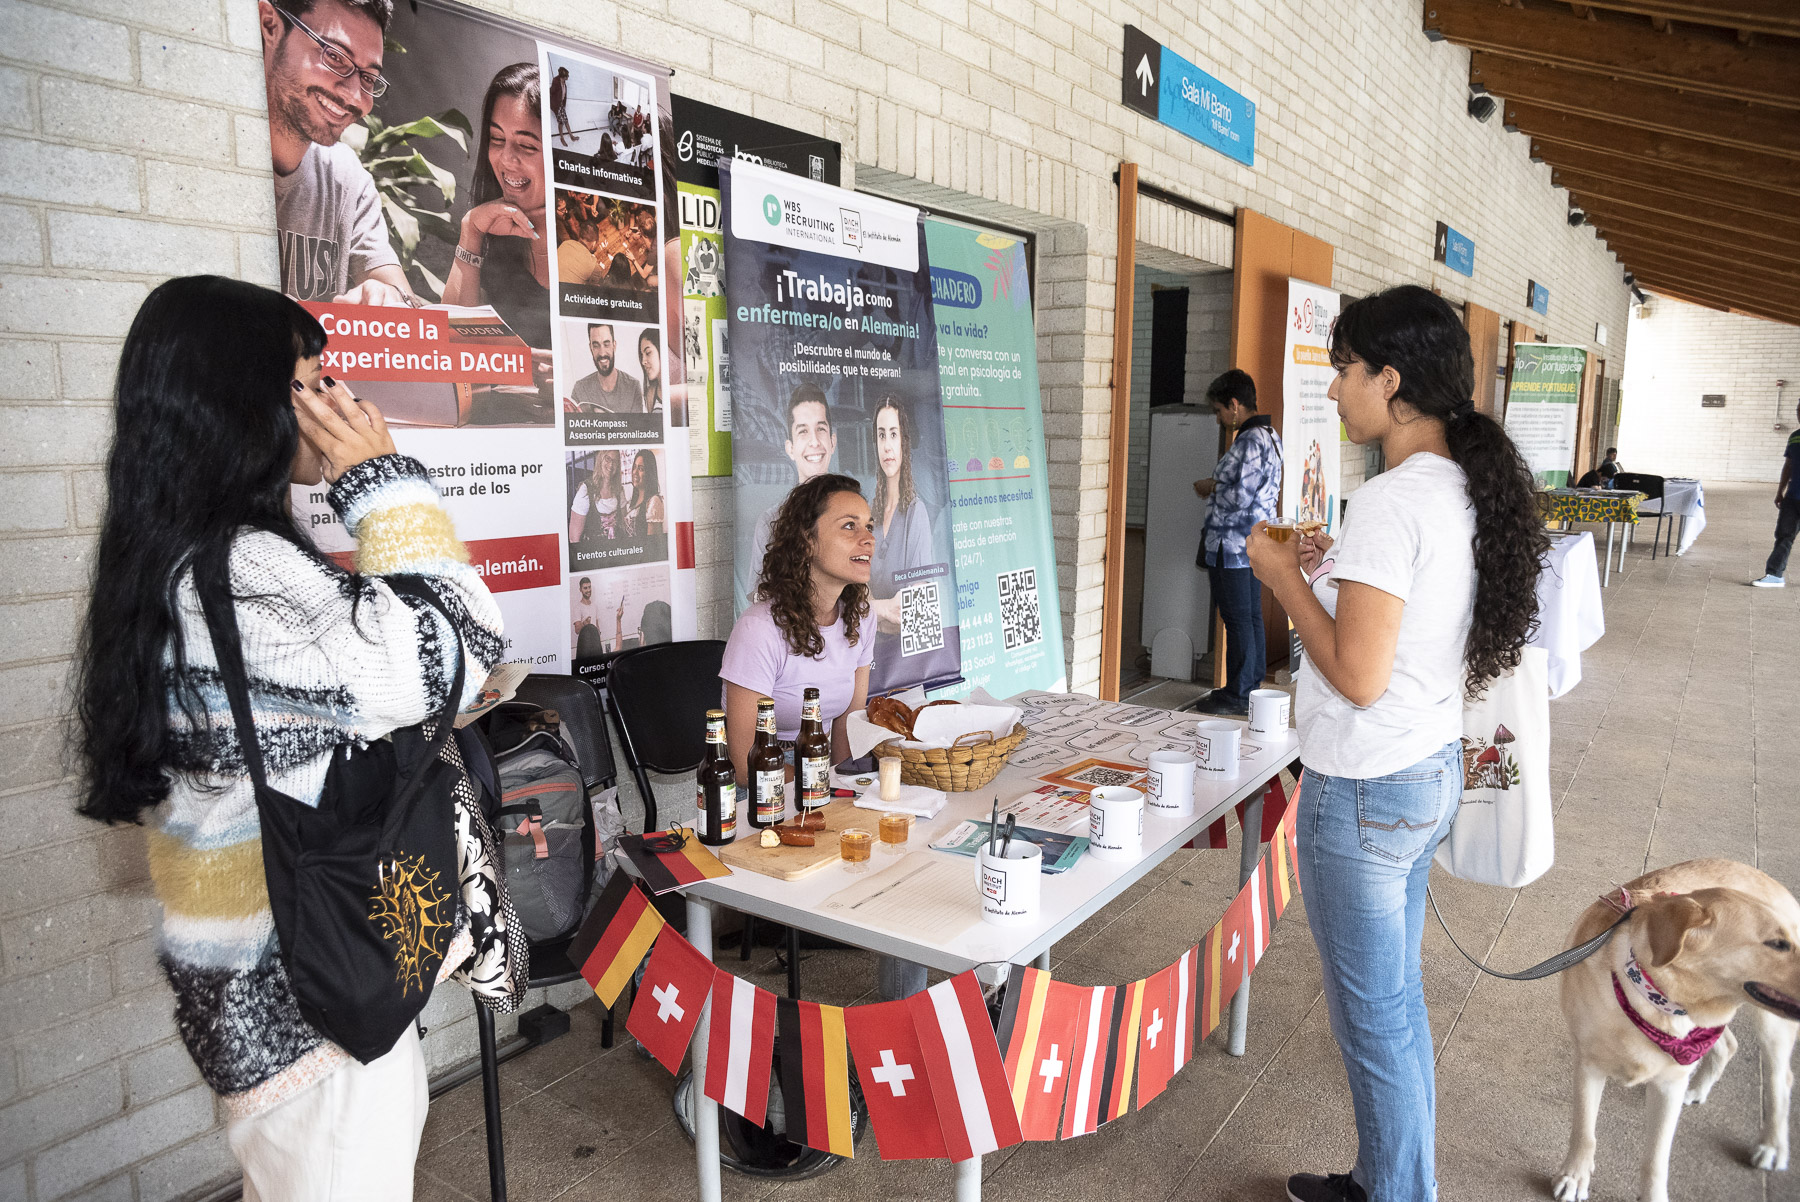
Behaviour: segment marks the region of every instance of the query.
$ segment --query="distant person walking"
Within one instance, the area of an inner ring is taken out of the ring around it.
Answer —
[[[1220,426],[1237,432],[1233,443],[1218,463],[1215,477],[1194,482],[1195,493],[1211,501],[1196,564],[1208,571],[1210,590],[1226,631],[1227,679],[1225,686],[1208,695],[1195,708],[1203,714],[1247,714],[1249,692],[1260,687],[1267,664],[1260,589],[1246,555],[1246,540],[1254,524],[1277,517],[1283,466],[1281,440],[1268,417],[1257,412],[1256,389],[1251,375],[1235,368],[1214,379],[1206,393]]]
[[[1774,546],[1766,563],[1764,576],[1752,582],[1755,587],[1780,588],[1785,586],[1785,572],[1796,535],[1800,530],[1800,488],[1795,487],[1794,478],[1800,465],[1800,427],[1789,435],[1785,449],[1783,464],[1774,500],[1778,511]],[[1796,422],[1800,425],[1800,406],[1796,407]]]
[[[567,99],[569,72],[568,67],[559,67],[550,84],[550,106],[557,128],[556,138],[559,143],[569,146],[574,140],[567,111]]]

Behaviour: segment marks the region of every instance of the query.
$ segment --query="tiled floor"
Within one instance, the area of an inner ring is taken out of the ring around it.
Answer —
[[[1573,918],[1595,895],[1656,865],[1716,854],[1756,864],[1793,888],[1800,877],[1800,590],[1753,590],[1744,583],[1760,573],[1774,523],[1769,486],[1714,486],[1708,494],[1709,527],[1688,556],[1651,562],[1647,549],[1634,550],[1606,593],[1608,635],[1584,657],[1584,682],[1554,706],[1553,777],[1559,800],[1557,866],[1524,891],[1507,891],[1438,879],[1437,891],[1460,940],[1509,968],[1532,963],[1560,948]],[[1319,994],[1317,960],[1300,908],[1284,917],[1254,979],[1248,1056],[1229,1058],[1218,1032],[1153,1106],[1072,1143],[1032,1144],[987,1159],[984,1194],[997,1202],[1061,1199],[1279,1199],[1288,1172],[1347,1168],[1356,1147],[1348,1095]],[[1569,1054],[1553,982],[1520,984],[1480,977],[1428,926],[1426,988],[1439,1048],[1439,1174],[1444,1199],[1542,1199],[1563,1152],[1569,1112]],[[501,1069],[512,1199],[693,1199],[696,1195],[692,1150],[673,1121],[669,1075],[635,1054],[627,1036],[610,1052],[599,1048],[597,1003],[576,1008],[573,1033],[513,1060]],[[1235,885],[1236,852],[1196,851],[1172,859],[1056,949],[1055,974],[1078,983],[1126,982],[1168,963],[1221,913]],[[1762,1103],[1755,1050],[1747,1045],[1705,1106],[1685,1111],[1672,1158],[1672,1196],[1689,1202],[1800,1199],[1800,1173],[1762,1174],[1746,1166]],[[855,1160],[812,1181],[778,1184],[725,1174],[726,1198],[939,1200],[952,1194],[945,1162],[882,1163],[866,1135]],[[416,1197],[437,1200],[487,1196],[479,1085],[469,1084],[433,1103]],[[1610,1088],[1602,1109],[1594,1202],[1630,1200],[1644,1124],[1641,1093]],[[873,957],[840,951],[810,953],[803,969],[807,996],[841,1005],[873,997]],[[748,975],[767,988],[785,988],[771,952],[758,954]]]

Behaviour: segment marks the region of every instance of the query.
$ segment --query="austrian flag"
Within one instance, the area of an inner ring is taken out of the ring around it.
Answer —
[[[776,996],[720,969],[715,970],[712,994],[714,1004],[709,1037],[704,1095],[756,1125],[765,1125],[776,1023]]]
[[[966,972],[907,998],[932,1091],[937,1099],[940,1124],[949,1158],[958,1162],[1019,1143],[1023,1139],[983,997],[973,972]]]
[[[665,929],[653,948],[640,987],[627,1020],[627,1029],[670,1073],[677,1073],[712,986],[715,966],[674,929]]]

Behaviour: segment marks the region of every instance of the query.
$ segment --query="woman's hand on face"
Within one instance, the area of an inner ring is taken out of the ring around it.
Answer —
[[[464,216],[462,223],[465,236],[511,236],[542,240],[522,209],[504,200],[494,200],[475,207]]]
[[[1258,521],[1246,539],[1246,554],[1256,578],[1273,589],[1295,578],[1304,579],[1297,540],[1280,544],[1266,534],[1267,523]]]
[[[1304,537],[1299,540],[1299,557],[1302,568],[1309,579],[1316,573],[1325,556],[1334,543],[1332,537],[1322,532]]]
[[[317,392],[295,381],[293,401],[302,438],[319,451],[324,460],[323,477],[329,483],[335,483],[346,469],[370,459],[394,453],[396,449],[382,414],[374,404],[356,399],[343,384],[322,376]]]

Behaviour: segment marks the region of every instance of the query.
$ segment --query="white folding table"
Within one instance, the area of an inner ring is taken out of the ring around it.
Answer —
[[[1087,854],[1065,873],[1044,877],[1040,920],[1027,927],[1000,927],[981,922],[972,860],[950,857],[970,865],[968,904],[974,923],[952,938],[934,940],[862,923],[819,906],[857,879],[840,862],[795,882],[742,871],[685,888],[689,941],[710,960],[714,952],[713,923],[715,908],[726,907],[908,962],[955,974],[990,964],[1049,966],[1050,948],[1239,803],[1245,801],[1244,831],[1260,833],[1263,792],[1269,780],[1298,759],[1298,739],[1291,729],[1277,736],[1253,735],[1246,728],[1238,773],[1224,780],[1198,771],[1193,816],[1177,819],[1146,815],[1142,856],[1130,863],[1106,862]],[[931,821],[917,823],[905,855],[877,858],[875,871],[919,857],[949,857],[926,846],[966,819],[986,819],[995,796],[1005,803],[1041,785],[1039,773],[1090,757],[1142,765],[1156,742],[1189,742],[1200,717],[1065,694],[1021,694],[1014,702],[1054,698],[1039,709],[1028,705],[1026,723],[1032,731],[995,782],[976,791],[952,795],[944,811]],[[701,1202],[718,1202],[720,1195],[717,1105],[703,1094],[711,1010],[709,999],[692,1039],[693,1121]],[[980,1197],[980,1156],[955,1164],[955,1198],[968,1202]],[[1243,1055],[1248,999],[1248,980],[1232,1000],[1230,1054]],[[1239,879],[1247,881],[1261,852],[1259,840],[1244,838]],[[1095,732],[1073,734],[1086,719],[1101,723]],[[1171,961],[1186,949],[1170,947]]]

